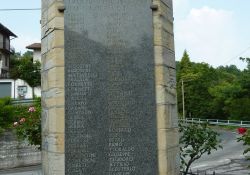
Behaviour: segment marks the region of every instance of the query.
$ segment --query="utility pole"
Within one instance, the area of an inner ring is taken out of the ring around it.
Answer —
[[[184,84],[183,79],[181,80],[182,86],[182,98],[183,112],[183,119],[185,119],[185,103],[184,90]]]

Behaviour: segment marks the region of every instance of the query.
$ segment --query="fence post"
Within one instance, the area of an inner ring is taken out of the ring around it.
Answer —
[[[229,119],[227,123],[229,124],[230,123]]]
[[[243,125],[243,121],[241,121],[241,125]]]
[[[219,121],[217,118],[217,123],[218,125]]]

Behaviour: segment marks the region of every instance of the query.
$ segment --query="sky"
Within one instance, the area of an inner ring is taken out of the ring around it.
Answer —
[[[40,41],[41,35],[40,22],[41,12],[40,10],[36,11],[2,11],[0,10],[0,23],[1,23],[9,29],[15,34],[19,37],[12,40],[11,39],[11,44],[15,49],[16,52],[19,52],[23,53],[27,51],[26,46],[36,42],[42,42]],[[40,8],[41,4],[40,0],[0,0],[1,1],[0,5],[0,9],[13,9],[18,8],[18,9],[27,8]]]
[[[180,60],[186,48],[192,62],[205,62],[215,67],[222,65],[228,65],[233,64],[242,69],[247,65],[238,59],[240,57],[250,57],[250,25],[249,21],[250,17],[250,0],[173,0],[174,4],[174,17],[176,60]]]
[[[250,18],[250,0],[173,0],[174,8],[174,21],[175,43],[175,50],[176,60],[180,60],[186,48],[192,62],[205,62],[215,67],[222,65],[228,65],[233,64],[242,69],[247,65],[238,59],[240,57],[250,57],[250,23],[248,22]],[[0,11],[0,22],[16,34],[18,38],[12,40],[11,44],[15,49],[18,52],[24,53],[26,50],[26,46],[36,42],[40,42],[40,11]],[[42,5],[40,0],[13,0],[3,1],[0,6],[0,9],[21,8],[38,8]]]

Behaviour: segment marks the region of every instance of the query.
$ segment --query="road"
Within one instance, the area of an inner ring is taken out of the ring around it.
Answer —
[[[198,170],[204,170],[211,171],[215,170],[215,172],[219,172],[218,173],[227,175],[232,174],[246,175],[250,174],[250,169],[247,169],[247,165],[250,165],[250,162],[245,160],[245,156],[243,154],[245,147],[244,147],[242,142],[237,142],[237,138],[241,136],[238,133],[230,131],[222,130],[217,130],[219,129],[215,130],[220,134],[221,144],[223,147],[223,149],[218,149],[217,151],[213,151],[210,155],[204,155],[191,166],[191,167],[194,173]]]

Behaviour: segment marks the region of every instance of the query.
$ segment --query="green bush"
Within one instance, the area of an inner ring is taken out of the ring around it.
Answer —
[[[11,124],[13,120],[14,114],[14,108],[11,104],[11,99],[8,97],[4,98],[0,98],[0,133],[2,130],[2,133],[4,129],[10,128]]]
[[[185,123],[180,123],[179,126],[179,131],[181,134],[180,141],[180,145],[181,145],[180,149],[181,167],[184,172],[185,175],[188,174],[191,164],[196,161],[204,154],[211,154],[211,150],[216,150],[223,147],[220,144],[220,140],[218,140],[218,138],[219,134],[208,127],[208,124],[194,124],[196,125]]]
[[[250,129],[249,129],[245,132],[247,133],[242,134],[242,135],[239,139],[238,137],[238,142],[241,141],[243,141],[243,145],[247,146],[246,147],[246,148],[243,153],[244,154],[248,154],[246,153],[250,152]]]

